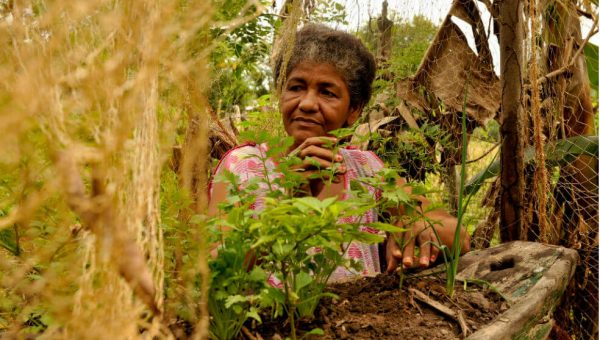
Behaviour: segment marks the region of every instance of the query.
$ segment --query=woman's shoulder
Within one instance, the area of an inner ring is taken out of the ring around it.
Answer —
[[[231,171],[233,171],[243,165],[244,168],[251,167],[256,162],[258,158],[266,156],[266,145],[252,142],[247,142],[231,149],[223,155],[217,166],[217,171],[224,169]]]
[[[252,142],[247,142],[233,148],[226,152],[222,158],[223,159],[234,157],[240,157],[256,155],[264,154],[265,149],[262,145]]]
[[[361,165],[368,165],[378,169],[384,166],[384,162],[373,152],[368,150],[362,150],[356,147],[352,146],[348,146],[343,148],[344,152],[344,156],[350,158],[352,161],[357,162]]]

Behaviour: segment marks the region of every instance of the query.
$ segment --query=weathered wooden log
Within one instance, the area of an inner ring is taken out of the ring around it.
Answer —
[[[490,324],[467,338],[471,340],[486,339],[510,339],[517,338],[546,339],[553,325],[552,315],[574,272],[579,257],[575,250],[562,247],[546,245],[532,242],[515,241],[492,248],[471,252],[461,258],[457,280],[464,280],[474,279],[485,281],[497,289],[509,300],[510,308],[500,315]]]

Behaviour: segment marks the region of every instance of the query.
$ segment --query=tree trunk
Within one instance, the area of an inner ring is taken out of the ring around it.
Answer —
[[[500,123],[502,140],[501,153],[501,197],[500,230],[501,240],[505,242],[520,239],[523,221],[522,214],[524,191],[524,163],[523,158],[524,144],[522,90],[522,67],[523,53],[522,49],[523,33],[522,4],[520,0],[506,0],[499,3],[500,47],[501,81],[502,94]]]
[[[447,164],[443,165],[442,180],[446,187],[446,191],[448,202],[448,211],[452,216],[457,216],[458,208],[458,197],[459,185],[457,167],[454,165],[450,165]]]

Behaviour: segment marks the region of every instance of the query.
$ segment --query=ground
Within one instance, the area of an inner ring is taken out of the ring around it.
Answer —
[[[458,283],[454,297],[450,299],[446,293],[445,283],[441,277],[431,276],[408,279],[403,283],[403,287],[399,290],[399,279],[397,275],[380,275],[374,278],[365,278],[352,282],[332,285],[329,290],[340,297],[336,299],[324,298],[316,312],[316,319],[300,324],[300,329],[307,330],[318,327],[324,331],[326,339],[450,339],[463,337],[461,328],[456,320],[443,314],[429,305],[434,301],[441,303],[456,313],[460,311],[463,315],[469,332],[478,330],[494,319],[497,315],[507,309],[508,305],[496,294],[480,287],[470,285],[465,292],[462,284]],[[288,325],[282,320],[267,321],[259,326],[247,325],[246,336],[253,335],[257,338],[283,339],[287,335]],[[425,303],[414,295],[420,291],[429,299],[429,303]]]

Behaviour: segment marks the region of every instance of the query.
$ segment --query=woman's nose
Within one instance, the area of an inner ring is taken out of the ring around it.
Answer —
[[[312,112],[317,111],[318,107],[318,99],[316,94],[315,91],[310,91],[310,90],[305,92],[305,93],[300,100],[299,107],[300,110],[304,112]]]

